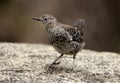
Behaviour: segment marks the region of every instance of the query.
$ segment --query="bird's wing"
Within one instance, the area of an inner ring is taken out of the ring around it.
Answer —
[[[83,34],[82,30],[77,28],[78,27],[73,27],[69,25],[60,24],[62,28],[64,28],[72,37],[72,41],[75,41],[81,43],[84,41],[83,38]]]

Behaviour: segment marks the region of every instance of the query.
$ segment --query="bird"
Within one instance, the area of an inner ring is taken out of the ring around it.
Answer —
[[[71,55],[73,55],[72,69],[74,70],[75,66],[75,59],[78,52],[82,50],[85,45],[85,43],[83,33],[83,29],[85,26],[85,21],[84,19],[80,19],[76,20],[74,24],[73,25],[73,26],[65,24],[58,22],[56,18],[53,16],[49,14],[44,14],[43,16],[39,17],[32,17],[32,19],[40,22],[44,27],[48,33],[49,40],[52,45],[57,52],[60,53],[60,56],[55,59],[50,66],[59,64],[61,62],[58,62],[59,59],[63,57],[64,54]]]

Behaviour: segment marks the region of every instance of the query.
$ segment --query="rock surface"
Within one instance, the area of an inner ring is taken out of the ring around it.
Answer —
[[[20,44],[14,43],[0,43],[0,83],[120,83],[120,54],[108,52],[99,52],[87,50],[83,50],[77,54],[75,72],[72,72],[71,70],[72,66],[72,56],[66,55],[61,59],[61,63],[58,65],[57,65],[50,69],[49,67],[50,63],[52,63],[57,56],[61,55],[57,53],[51,46],[39,44],[26,44],[18,43]]]

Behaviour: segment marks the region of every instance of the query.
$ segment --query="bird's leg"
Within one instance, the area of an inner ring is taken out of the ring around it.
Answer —
[[[55,65],[60,63],[61,62],[57,62],[59,58],[60,59],[64,54],[62,54],[56,59],[55,60],[51,65]]]
[[[73,57],[72,69],[74,72],[75,68],[75,62],[76,54],[74,54]]]

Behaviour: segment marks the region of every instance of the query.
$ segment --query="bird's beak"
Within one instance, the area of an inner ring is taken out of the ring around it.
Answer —
[[[32,19],[38,21],[42,21],[42,18],[38,17],[40,18],[36,17],[32,17]]]

